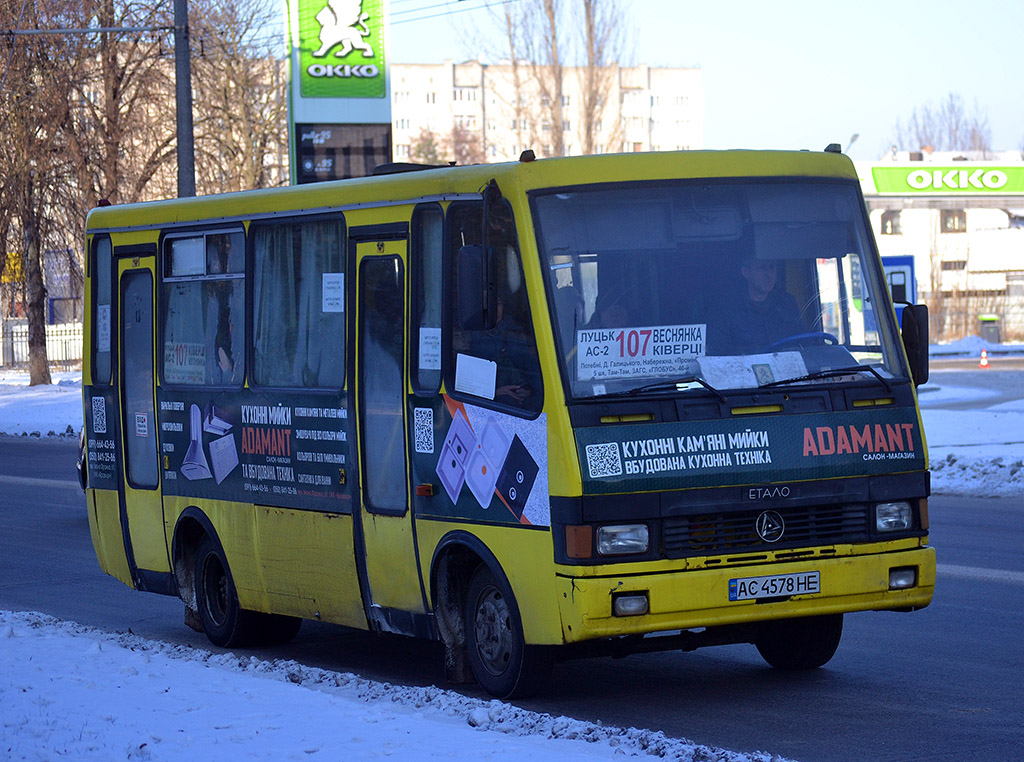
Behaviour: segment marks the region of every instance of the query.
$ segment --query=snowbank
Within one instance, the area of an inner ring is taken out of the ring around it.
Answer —
[[[196,759],[281,760],[360,760],[386,758],[405,760],[489,759],[567,762],[652,756],[668,760],[712,762],[785,762],[779,757],[761,752],[744,754],[673,739],[655,731],[606,726],[524,710],[502,702],[476,699],[443,689],[401,687],[281,660],[269,661],[232,653],[220,654],[148,640],[129,634],[112,634],[34,613],[0,611],[0,755],[5,759],[145,760],[188,761]]]

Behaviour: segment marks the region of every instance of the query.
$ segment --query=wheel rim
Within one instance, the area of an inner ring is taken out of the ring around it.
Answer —
[[[203,566],[203,577],[204,607],[212,622],[218,627],[222,626],[226,620],[226,614],[228,606],[228,585],[227,578],[220,560],[215,553],[210,553],[205,560]]]
[[[488,672],[495,676],[503,674],[507,669],[512,657],[514,642],[511,612],[504,597],[496,587],[492,585],[484,588],[478,597],[475,609],[474,624],[475,645],[482,664]]]

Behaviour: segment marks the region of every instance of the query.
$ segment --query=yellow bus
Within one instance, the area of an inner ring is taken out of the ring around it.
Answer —
[[[446,675],[503,698],[535,691],[555,660],[751,642],[771,665],[792,670],[826,664],[839,644],[844,613],[865,610],[915,611],[932,600],[936,563],[928,539],[929,471],[915,387],[927,378],[927,312],[908,304],[898,326],[852,162],[834,149],[821,152],[682,152],[547,159],[462,167],[384,166],[372,177],[295,187],[95,209],[88,218],[84,396],[88,515],[101,568],[134,589],[181,597],[188,623],[221,647],[287,642],[307,619],[443,641]]]

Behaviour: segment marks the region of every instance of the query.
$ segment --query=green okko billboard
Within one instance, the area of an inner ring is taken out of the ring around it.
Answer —
[[[1024,193],[1024,166],[995,166],[988,164],[965,163],[960,165],[879,167],[871,167],[872,179],[877,193],[917,194],[964,194],[1013,194]]]
[[[386,96],[385,67],[384,0],[298,0],[300,90],[302,97],[353,98],[382,98]]]

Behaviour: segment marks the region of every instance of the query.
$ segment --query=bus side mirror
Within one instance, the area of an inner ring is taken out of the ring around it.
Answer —
[[[901,332],[904,345],[910,367],[912,378],[916,386],[920,386],[928,382],[929,372],[929,324],[928,309],[926,305],[908,305],[903,307]]]
[[[468,245],[460,248],[457,255],[457,276],[458,298],[457,311],[459,327],[464,330],[484,330],[493,328],[497,321],[497,305],[496,292],[491,274],[492,269],[489,265],[490,249],[477,245]]]

